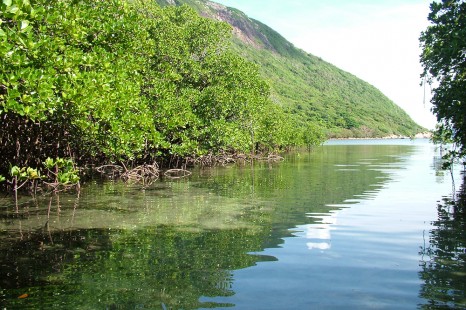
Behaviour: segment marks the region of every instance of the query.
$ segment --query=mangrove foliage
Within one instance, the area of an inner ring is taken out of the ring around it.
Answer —
[[[234,152],[241,153],[268,152],[293,146],[316,144],[322,140],[322,132],[290,114],[271,101],[269,86],[260,74],[258,66],[239,56],[230,47],[231,27],[225,23],[204,18],[187,6],[162,8],[153,1],[101,0],[59,0],[55,1],[35,0],[1,0],[0,5],[0,175],[9,178],[12,166],[38,168],[49,158],[70,158],[79,166],[120,162],[125,164],[152,163],[161,159]]]
[[[466,109],[466,2],[462,0],[444,0],[431,3],[428,18],[430,24],[421,35],[420,40],[422,51],[421,60],[424,70],[422,77],[426,83],[433,85],[433,97],[431,101],[433,106],[433,111],[437,118],[439,125],[436,135],[437,140],[445,142],[452,142],[456,147],[447,155],[452,159],[466,157],[466,123],[465,119]]]

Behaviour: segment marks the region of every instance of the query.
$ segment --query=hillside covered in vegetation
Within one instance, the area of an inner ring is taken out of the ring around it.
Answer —
[[[399,107],[373,86],[319,58],[296,48],[278,33],[266,25],[248,17],[242,11],[205,0],[156,0],[161,5],[188,5],[194,8],[203,16],[229,23],[233,29],[233,49],[241,56],[259,65],[260,71],[271,87],[271,98],[277,104],[306,122],[310,122],[324,129],[328,137],[380,137],[392,135],[402,135],[409,136],[425,130],[418,125]]]

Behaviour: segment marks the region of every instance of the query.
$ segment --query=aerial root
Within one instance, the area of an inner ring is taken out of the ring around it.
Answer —
[[[153,182],[159,178],[159,173],[160,171],[157,164],[150,165],[144,164],[129,170],[128,170],[121,175],[122,179],[128,182],[137,183],[141,183],[145,184]]]
[[[236,163],[250,162],[255,160],[260,161],[279,162],[284,160],[284,158],[280,156],[275,154],[271,154],[267,156],[260,154],[255,155],[247,154],[222,154],[218,155],[208,154],[193,158],[188,158],[186,161],[187,164],[200,165],[198,166],[210,167],[218,165],[223,166]]]
[[[58,182],[47,182],[43,181],[43,185],[44,184],[52,191],[47,192],[47,194],[54,193],[56,193],[66,191],[73,188],[78,190],[79,191],[81,187],[81,186],[80,182],[75,183],[71,184],[66,184]]]
[[[121,175],[125,169],[121,166],[117,165],[110,164],[106,165],[103,165],[96,168],[96,171],[108,177],[113,177]]]

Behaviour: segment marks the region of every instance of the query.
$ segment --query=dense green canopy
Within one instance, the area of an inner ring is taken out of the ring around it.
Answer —
[[[299,123],[269,100],[269,87],[260,76],[257,66],[245,60],[229,50],[231,30],[227,24],[203,18],[187,6],[161,8],[152,1],[100,0],[73,1],[17,0],[3,0],[0,5],[0,119],[2,130],[0,134],[0,173],[6,173],[9,164],[37,166],[48,157],[72,157],[81,164],[120,161],[151,161],[161,157],[199,155],[224,151],[249,152],[257,150],[268,150],[318,142],[320,134]]]

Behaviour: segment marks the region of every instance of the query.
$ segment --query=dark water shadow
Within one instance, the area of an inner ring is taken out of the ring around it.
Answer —
[[[429,233],[429,242],[421,248],[420,254],[422,258],[421,263],[422,271],[418,274],[424,282],[421,288],[420,296],[426,300],[425,304],[420,305],[420,309],[466,309],[466,186],[466,177],[461,188],[453,197],[444,198],[437,206],[438,219],[432,223],[434,227]]]

